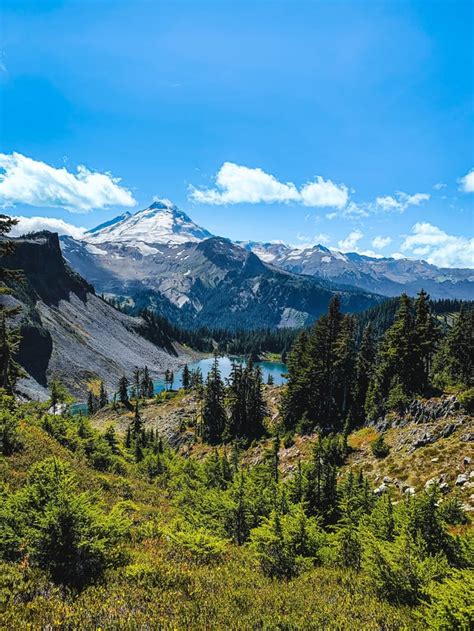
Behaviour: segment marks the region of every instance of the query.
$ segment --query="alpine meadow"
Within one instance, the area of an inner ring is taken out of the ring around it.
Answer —
[[[474,130],[472,126],[474,5],[467,0],[228,0],[109,0],[4,0],[0,14],[0,630],[52,630],[470,631],[474,624]]]

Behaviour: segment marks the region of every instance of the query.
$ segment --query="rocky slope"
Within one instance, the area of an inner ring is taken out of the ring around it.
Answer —
[[[117,381],[122,374],[130,374],[134,367],[148,365],[152,373],[158,375],[166,369],[182,365],[188,356],[176,345],[167,347],[169,352],[155,346],[143,336],[147,333],[143,320],[124,315],[95,295],[93,287],[67,266],[62,256],[57,235],[45,232],[15,240],[15,252],[2,260],[2,266],[23,271],[23,282],[15,285],[13,295],[1,297],[5,303],[20,305],[22,314],[18,317],[22,330],[23,339],[20,349],[19,360],[29,374],[29,379],[23,381],[21,388],[24,394],[34,398],[44,398],[46,384],[55,375],[64,381],[73,394],[80,396],[84,394],[89,380],[98,377],[102,378],[110,390],[116,387]]]

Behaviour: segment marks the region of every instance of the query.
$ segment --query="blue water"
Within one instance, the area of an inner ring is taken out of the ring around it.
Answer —
[[[263,361],[254,363],[261,367],[263,378],[263,383],[267,383],[268,376],[272,375],[275,385],[282,385],[287,381],[283,375],[287,373],[287,367],[285,364],[276,362]],[[246,365],[246,360],[240,357],[235,357],[224,356],[218,358],[221,376],[225,381],[230,375],[232,363],[237,362]],[[214,361],[214,357],[208,357],[187,365],[190,370],[201,369],[205,381]],[[79,402],[70,406],[69,410],[73,414],[87,414],[87,404],[83,402]],[[173,386],[173,390],[182,386],[182,369],[175,372]],[[154,393],[156,394],[166,389],[166,385],[163,379],[154,380]]]
[[[263,382],[266,383],[269,375],[272,375],[275,385],[283,385],[286,381],[283,375],[287,373],[287,367],[285,364],[276,362],[263,361],[254,363],[262,368]],[[245,366],[247,361],[240,357],[234,357],[224,356],[218,358],[221,377],[225,380],[230,376],[232,363],[237,362]],[[214,361],[214,357],[209,357],[187,365],[190,370],[201,369],[204,381],[210,371]],[[182,386],[182,369],[175,373],[173,387],[175,389]],[[155,394],[164,390],[166,386],[164,379],[154,381],[154,389]]]

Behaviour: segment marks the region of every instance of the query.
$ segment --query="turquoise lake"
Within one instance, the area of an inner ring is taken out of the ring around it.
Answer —
[[[262,368],[263,382],[267,383],[268,376],[271,375],[275,385],[281,385],[286,382],[285,375],[287,371],[287,366],[283,363],[266,361],[254,362]],[[246,360],[237,356],[223,356],[219,358],[219,367],[224,381],[229,377],[233,363],[236,362],[246,365]],[[213,357],[208,357],[188,364],[189,369],[201,368],[204,380],[205,380],[212,366],[214,359]],[[79,402],[70,406],[70,411],[74,414],[87,413],[87,404],[84,402]],[[181,387],[182,368],[174,373],[173,389]],[[154,380],[154,389],[155,395],[165,389],[165,383],[163,379]]]
[[[283,363],[264,361],[254,363],[261,368],[263,376],[263,382],[266,383],[269,375],[273,376],[274,385],[282,385],[287,381],[283,375],[287,372],[287,366]],[[240,357],[223,356],[219,358],[219,366],[222,378],[226,380],[230,375],[232,364],[237,362],[246,366],[246,360]],[[192,370],[200,368],[202,372],[205,381],[214,361],[214,357],[209,357],[192,363],[188,364],[188,368]],[[159,393],[165,389],[165,384],[164,380],[154,380],[155,393]],[[176,388],[181,387],[182,369],[175,373],[175,380],[172,387]]]

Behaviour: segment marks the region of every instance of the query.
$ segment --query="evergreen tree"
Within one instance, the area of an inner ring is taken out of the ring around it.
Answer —
[[[154,393],[154,388],[153,381],[150,376],[148,367],[146,365],[142,372],[140,387],[140,396],[143,398],[152,398]]]
[[[213,364],[207,378],[204,396],[204,402],[202,415],[203,429],[203,436],[205,440],[212,443],[217,441],[221,438],[226,422],[226,414],[224,406],[224,385],[221,376],[217,354],[215,354]]]
[[[351,415],[352,425],[362,424],[365,420],[365,404],[369,383],[371,378],[374,365],[375,355],[375,345],[372,332],[372,328],[370,322],[364,329],[360,346],[356,357],[354,383],[353,400],[353,405]]]
[[[445,374],[447,378],[447,382],[456,385],[461,385],[467,388],[472,387],[474,383],[474,308],[462,306],[460,311],[453,324],[436,358],[436,372]]]
[[[124,376],[122,376],[119,381],[118,388],[119,399],[121,403],[128,407],[129,403],[129,397],[128,393],[129,383],[128,379]]]
[[[96,400],[95,396],[91,390],[88,390],[88,401],[87,399],[88,414],[92,416],[95,412],[97,408],[96,404]]]
[[[13,394],[17,381],[26,374],[21,367],[15,358],[18,353],[21,340],[20,330],[16,327],[14,328],[7,326],[7,316],[6,309],[0,309],[0,388],[2,388],[9,394]]]
[[[105,407],[108,403],[108,394],[103,381],[102,380],[100,384],[99,403],[99,407],[101,408]]]
[[[187,364],[185,364],[185,365],[182,372],[182,387],[186,390],[190,389],[191,383],[191,377],[189,369]]]
[[[412,388],[415,392],[423,393],[427,391],[430,372],[433,358],[440,336],[440,330],[432,314],[429,295],[422,289],[415,300],[415,339],[417,350],[417,354],[415,372],[415,381]]]
[[[139,441],[143,430],[143,422],[140,415],[138,399],[135,404],[134,416],[131,429],[132,435],[135,441]]]
[[[408,401],[409,396],[413,395],[416,382],[416,374],[420,356],[417,347],[416,341],[415,324],[411,299],[405,294],[401,295],[394,323],[385,333],[377,358],[375,371],[369,386],[365,408],[368,418],[377,418],[385,412],[390,395],[390,391],[394,389],[392,400],[393,404],[402,405],[404,401]]]
[[[141,395],[141,389],[142,391],[141,384],[141,373],[140,368],[136,367],[133,372],[132,383],[133,398],[139,398]]]

